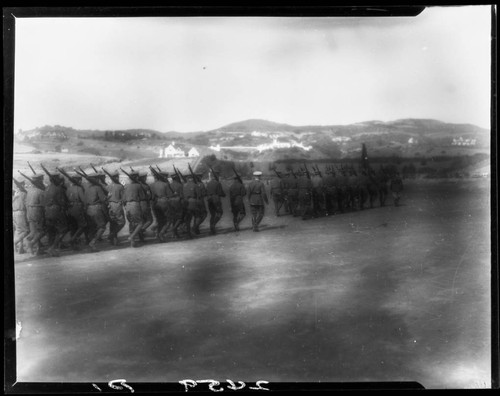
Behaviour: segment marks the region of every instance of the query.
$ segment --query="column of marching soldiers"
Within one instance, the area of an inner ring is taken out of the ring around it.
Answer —
[[[84,238],[87,249],[98,252],[97,245],[101,241],[109,223],[108,243],[115,246],[119,245],[118,234],[128,221],[130,246],[137,247],[138,241],[145,242],[145,230],[153,231],[158,242],[181,239],[180,233],[189,240],[200,233],[200,227],[210,213],[210,235],[216,235],[216,226],[223,214],[222,200],[226,195],[217,173],[210,167],[208,183],[202,181],[203,173],[195,173],[189,165],[189,174],[183,175],[175,166],[172,175],[158,167],[148,166],[155,182],[147,184],[148,171],[137,171],[131,168],[130,172],[120,169],[129,179],[129,183],[124,185],[120,181],[120,173],[116,170],[110,173],[103,168],[101,172],[91,165],[95,173],[87,173],[81,168],[70,173],[58,167],[56,172],[50,172],[41,164],[44,173],[37,173],[29,163],[33,175],[29,176],[18,171],[30,184],[14,179],[13,199],[14,249],[21,254],[27,250],[33,255],[44,255],[59,256],[61,248],[80,250],[80,239]],[[389,172],[381,166],[378,172],[369,167],[356,170],[351,166],[327,166],[323,174],[316,164],[311,173],[304,163],[304,168],[279,172],[275,170],[276,177],[270,180],[270,194],[274,202],[275,215],[288,214],[305,219],[365,209],[366,203],[372,209],[378,196],[380,206],[385,206],[389,190],[393,193],[394,204],[398,207],[403,184],[398,172]],[[245,186],[241,178],[233,167],[235,176],[229,188],[229,197],[235,232],[239,230],[239,225],[246,215],[244,196],[248,199],[251,211],[253,231],[258,232],[268,200],[265,185],[261,180],[262,172],[253,172],[254,180]],[[69,247],[64,245],[63,240],[69,234]],[[45,236],[49,242],[42,247],[42,240]],[[48,178],[48,185],[43,184],[45,174]]]

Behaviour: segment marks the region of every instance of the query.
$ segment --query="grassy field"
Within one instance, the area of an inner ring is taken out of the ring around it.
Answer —
[[[263,221],[262,233],[252,233],[248,216],[241,232],[233,232],[227,201],[217,236],[208,236],[206,223],[199,238],[159,244],[151,240],[140,248],[121,247],[94,253],[66,253],[58,258],[34,258],[15,256],[16,316],[22,328],[17,344],[18,381],[93,382],[124,378],[132,387],[134,382],[175,382],[188,378],[245,381],[267,380],[270,390],[275,382],[417,381],[427,388],[481,388],[490,386],[490,280],[490,200],[488,179],[455,181],[416,181],[406,183],[402,206],[370,209],[304,221],[290,216],[274,217],[271,204]]]

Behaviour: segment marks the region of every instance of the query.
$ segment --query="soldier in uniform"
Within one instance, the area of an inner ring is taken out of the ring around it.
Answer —
[[[307,175],[301,172],[299,177],[297,181],[298,192],[298,196],[300,212],[300,215],[304,221],[309,217],[311,213],[312,193],[313,185],[311,181],[307,176]]]
[[[315,171],[311,177],[312,189],[312,206],[313,216],[316,217],[320,216],[324,202],[324,184],[323,179],[320,174]]]
[[[108,197],[109,230],[109,240],[112,245],[117,246],[118,244],[118,234],[125,225],[126,224],[125,215],[123,207],[123,202],[124,186],[120,183],[118,170],[109,174],[111,183],[107,185]]]
[[[93,251],[97,251],[96,244],[98,240],[100,240],[104,233],[108,222],[107,209],[107,191],[101,183],[102,179],[101,174],[94,174],[87,176],[91,181],[89,185],[85,191],[86,211],[88,217],[90,232],[89,234],[92,238],[87,246]]]
[[[59,256],[59,245],[63,238],[69,230],[68,221],[66,213],[68,205],[68,201],[63,183],[64,181],[59,174],[50,174],[50,183],[45,191],[44,196],[45,218],[47,230],[54,233],[54,237],[51,246],[47,249],[47,253],[54,256]]]
[[[165,235],[168,226],[167,220],[168,218],[169,210],[168,193],[169,187],[166,181],[169,174],[163,171],[153,174],[155,181],[149,186],[152,194],[152,209],[157,222],[156,233],[157,239],[161,242],[166,242]]]
[[[362,210],[364,209],[364,205],[366,202],[369,196],[369,180],[368,173],[366,169],[362,169],[357,177],[358,183],[357,182],[358,199],[359,209]]]
[[[233,216],[233,224],[236,231],[239,231],[239,225],[243,219],[246,215],[245,205],[243,199],[247,193],[245,186],[239,181],[239,177],[235,176],[232,184],[229,189],[229,193],[231,209]]]
[[[259,225],[262,220],[264,216],[265,210],[265,204],[268,204],[268,199],[264,184],[260,181],[262,173],[263,172],[257,171],[253,173],[254,179],[249,184],[247,189],[248,197],[249,202],[251,211],[253,231],[258,233],[259,229]]]
[[[129,241],[132,247],[137,247],[135,238],[143,228],[144,222],[144,218],[141,207],[141,201],[145,201],[145,193],[138,179],[138,172],[133,171],[129,174],[130,178],[130,183],[124,186],[123,201],[125,204],[125,208],[127,219],[129,223]]]
[[[185,208],[185,213],[184,220],[186,227],[187,238],[191,239],[193,237],[191,231],[191,221],[194,221],[194,225],[195,229],[200,217],[199,214],[199,200],[201,197],[199,188],[196,184],[192,175],[188,174],[186,177],[187,180],[183,187],[183,192]]]
[[[327,169],[323,178],[323,183],[325,204],[325,208],[326,216],[329,216],[330,214],[334,214],[335,210],[337,197],[337,193],[335,175],[334,171]]]
[[[29,227],[26,215],[26,200],[27,192],[25,188],[25,181],[15,182],[13,190],[14,193],[12,201],[14,234],[14,249],[20,254],[25,253],[23,241],[29,234]]]
[[[178,231],[180,225],[183,223],[185,207],[184,205],[183,190],[183,186],[179,177],[175,172],[172,176],[172,181],[170,185],[172,190],[173,191],[169,191],[169,197],[170,213],[169,215],[172,226],[173,237],[178,240],[179,236]]]
[[[369,196],[370,208],[374,208],[374,204],[378,195],[379,188],[377,178],[375,172],[372,168],[368,168],[368,179],[369,177],[368,186],[368,192]]]
[[[206,186],[207,192],[208,207],[210,214],[210,234],[215,236],[216,230],[216,225],[222,217],[223,211],[221,198],[225,197],[226,195],[224,191],[220,182],[216,178],[211,172],[209,177],[210,179]]]
[[[29,226],[30,232],[25,239],[32,254],[41,255],[43,252],[41,248],[40,240],[46,235],[45,228],[44,194],[45,187],[43,183],[43,174],[35,174],[32,178],[33,182],[30,188],[28,188],[26,198],[26,213]]]
[[[202,181],[202,176],[201,172],[196,174],[197,180],[197,185],[199,190],[198,207],[198,213],[199,217],[196,223],[193,228],[193,232],[198,235],[200,232],[199,228],[206,218],[208,213],[206,206],[205,200],[207,196],[207,192],[205,184]]]
[[[139,182],[143,189],[145,194],[144,198],[141,202],[141,209],[143,217],[144,217],[143,222],[143,226],[141,231],[138,235],[141,241],[144,242],[144,234],[147,229],[152,225],[154,220],[151,206],[151,202],[152,194],[149,186],[147,183],[148,172],[144,171],[139,171]]]
[[[377,174],[378,190],[380,206],[382,207],[385,206],[385,202],[388,194],[388,182],[389,180],[387,175],[383,167],[381,166]]]
[[[298,193],[297,180],[294,174],[291,172],[287,174],[284,180],[284,187],[286,191],[287,201],[288,201],[289,211],[294,217],[298,216]]]
[[[347,171],[342,167],[339,174],[336,178],[337,200],[337,205],[340,212],[343,214],[347,207],[350,194],[347,175]]]
[[[81,185],[82,177],[76,173],[71,175],[71,185],[66,188],[66,195],[68,202],[68,207],[67,211],[70,236],[70,244],[74,250],[78,249],[77,243],[80,236],[85,232],[87,228],[86,205],[84,189]]]
[[[395,206],[399,206],[399,203],[401,198],[401,194],[403,190],[403,183],[401,178],[399,172],[395,172],[391,178],[390,185],[390,189],[393,197],[394,203]]]
[[[285,196],[284,191],[285,193],[283,180],[279,177],[271,178],[270,187],[270,194],[274,202],[275,214],[278,218],[280,215],[280,210],[283,205]]]

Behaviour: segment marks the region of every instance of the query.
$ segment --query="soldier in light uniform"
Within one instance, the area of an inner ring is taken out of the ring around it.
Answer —
[[[54,233],[54,237],[51,246],[47,249],[47,253],[54,256],[59,256],[59,245],[69,229],[66,211],[68,206],[68,201],[65,189],[63,185],[64,181],[59,174],[50,174],[50,183],[45,191],[44,196],[45,218],[47,230]]]
[[[294,217],[298,216],[298,191],[297,180],[291,171],[286,176],[284,180],[284,187],[286,191],[287,200],[289,208],[289,211]]]
[[[192,228],[196,228],[200,218],[199,205],[199,201],[201,197],[200,187],[195,183],[194,178],[190,173],[186,177],[187,180],[183,187],[183,194],[185,202],[185,215],[184,219],[186,226],[186,230],[187,236],[190,240],[193,236],[191,232]],[[193,225],[190,223],[193,222]]]
[[[41,255],[43,252],[39,241],[46,235],[45,226],[44,193],[45,189],[43,182],[43,174],[35,174],[32,178],[33,182],[30,188],[28,188],[26,198],[26,211],[30,232],[26,238],[27,245],[32,254]]]
[[[147,229],[152,225],[154,220],[151,205],[151,200],[152,196],[150,188],[147,182],[148,173],[145,171],[139,171],[139,181],[145,193],[144,198],[141,202],[141,209],[143,217],[143,226],[141,232],[137,235],[139,235],[140,240],[144,242],[144,234]]]
[[[107,185],[108,197],[109,230],[109,240],[112,245],[117,246],[118,244],[118,234],[125,225],[126,223],[123,205],[124,186],[120,183],[118,170],[109,175],[111,183]]]
[[[125,208],[127,219],[129,223],[129,241],[132,247],[137,247],[135,238],[143,228],[144,222],[144,217],[142,213],[141,201],[145,200],[145,193],[138,179],[138,172],[133,171],[129,174],[130,178],[130,183],[124,186],[123,202],[125,203]]]
[[[335,174],[333,170],[327,169],[323,178],[324,197],[325,203],[325,212],[326,216],[333,215],[337,206],[337,190],[336,185]]]
[[[215,236],[216,230],[216,225],[222,217],[223,211],[221,198],[226,196],[221,184],[211,172],[210,175],[210,179],[206,187],[207,189],[207,193],[208,207],[210,214],[210,233]]]
[[[196,234],[201,234],[199,229],[201,225],[205,220],[208,214],[205,201],[207,196],[207,190],[205,185],[202,181],[203,174],[197,172],[196,176],[198,180],[197,185],[199,190],[198,207],[198,211],[199,217],[196,223],[193,228],[193,232]]]
[[[229,193],[231,209],[233,216],[233,224],[236,231],[239,231],[239,225],[243,219],[246,215],[245,205],[243,199],[246,195],[247,192],[245,186],[240,182],[238,177],[235,177],[234,180],[229,189]]]
[[[84,189],[81,183],[82,177],[76,173],[71,175],[71,185],[66,188],[66,195],[68,202],[68,207],[67,211],[70,236],[70,244],[74,250],[78,249],[77,242],[78,244],[78,239],[86,230],[88,226],[86,212],[86,205]]]
[[[304,221],[311,215],[312,193],[313,185],[311,181],[307,176],[307,175],[301,172],[299,177],[297,181],[298,192],[298,196],[300,212],[300,215]]]
[[[168,177],[168,173],[161,171],[153,174],[155,181],[149,185],[152,195],[152,208],[157,225],[156,230],[156,236],[159,242],[166,242],[165,235],[168,228],[168,224],[167,222],[169,210],[168,193],[169,187],[166,181]]]
[[[249,184],[247,190],[248,198],[251,210],[253,231],[258,233],[259,229],[259,226],[264,216],[265,212],[265,204],[268,205],[268,199],[264,184],[261,181],[262,172],[258,171],[253,173],[254,179]]]
[[[285,195],[284,183],[282,179],[278,176],[271,179],[270,184],[270,194],[274,202],[275,214],[278,218],[280,215],[280,210],[284,203]]]
[[[29,226],[26,215],[26,200],[27,192],[24,187],[26,182],[22,181],[14,184],[13,190],[14,194],[12,200],[14,235],[14,249],[20,254],[25,253],[23,241],[29,233]]]
[[[100,240],[104,233],[108,222],[107,207],[107,191],[101,182],[102,178],[99,174],[93,174],[88,176],[92,181],[85,190],[86,211],[89,223],[89,235],[91,239],[88,245],[92,251],[97,251],[96,244],[98,240]]]
[[[170,185],[173,192],[169,191],[169,199],[170,211],[169,215],[172,226],[172,231],[174,239],[180,238],[178,232],[179,226],[183,223],[185,212],[184,200],[183,195],[183,186],[180,179],[178,175],[174,173],[172,176],[172,181]]]

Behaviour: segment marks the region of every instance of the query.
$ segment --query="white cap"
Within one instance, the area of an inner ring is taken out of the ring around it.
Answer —
[[[262,172],[260,171],[257,171],[253,172],[253,175],[256,176],[261,176],[262,174]]]

